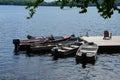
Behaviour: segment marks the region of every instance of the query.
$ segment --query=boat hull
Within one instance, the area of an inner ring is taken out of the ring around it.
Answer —
[[[76,54],[76,58],[75,56],[76,60],[76,64],[80,63],[83,64],[92,63],[90,64],[95,64],[96,59],[97,55],[98,47],[96,44],[92,43],[85,43],[81,46],[80,46]]]
[[[52,54],[54,58],[64,58],[71,57],[75,56],[76,53],[78,48],[77,48],[70,50],[64,52],[54,51],[53,50]]]
[[[63,41],[69,40],[71,37],[72,36],[58,36],[60,37],[56,37],[55,40],[50,40],[36,39],[27,39],[25,40],[13,39],[13,43],[15,47],[14,50],[15,52],[24,51],[25,51],[29,48],[27,47],[35,44],[56,44]],[[44,53],[44,50],[43,51]],[[46,50],[45,49],[45,51],[46,51]]]
[[[80,64],[89,63],[94,65],[96,61],[96,56],[88,57],[85,58],[81,56],[77,56],[75,57],[76,63],[77,64],[82,63]]]
[[[27,53],[39,54],[42,54],[51,52],[51,50],[54,46],[55,48],[54,44],[53,46],[43,46],[35,47],[37,46],[31,47],[27,50],[26,49]]]
[[[52,54],[54,58],[61,58],[74,57],[75,56],[77,51],[80,45],[81,47],[82,43],[80,42],[71,42],[73,43],[69,43],[69,45],[65,46],[66,45],[61,46],[63,45],[53,48],[52,50]]]

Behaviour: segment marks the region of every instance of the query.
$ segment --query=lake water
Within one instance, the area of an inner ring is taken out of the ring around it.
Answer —
[[[104,19],[98,14],[96,9],[95,7],[91,7],[88,9],[88,13],[84,14],[79,14],[79,9],[75,8],[72,9],[66,8],[62,10],[58,7],[38,7],[37,12],[32,19],[28,20],[26,18],[28,15],[28,11],[24,9],[26,8],[23,6],[0,6],[0,80],[120,80],[120,54],[110,54],[112,55],[106,54],[99,54],[95,65],[93,66],[89,64],[88,64],[86,68],[84,70],[81,66],[81,64],[76,65],[74,56],[73,58],[61,59],[54,61],[51,56],[50,54],[43,55],[39,56],[29,57],[24,54],[16,55],[14,55],[13,51],[14,47],[12,43],[12,40],[16,38],[23,39],[25,39],[28,34],[34,35],[36,36],[40,36],[44,35],[44,36],[52,34],[55,35],[70,35],[74,33],[75,35],[80,36],[80,32],[83,36],[88,31],[90,36],[97,35],[103,35],[103,30],[107,30],[111,31],[113,35],[120,35],[120,15],[116,11],[114,14],[111,19]]]

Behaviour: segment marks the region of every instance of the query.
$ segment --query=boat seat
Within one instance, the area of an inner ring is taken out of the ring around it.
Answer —
[[[69,50],[73,49],[74,48],[68,47],[62,47],[62,49]]]
[[[80,46],[72,45],[69,47],[74,48],[78,48]]]
[[[89,50],[91,51],[85,50],[81,50],[81,52],[88,53],[96,53],[96,50]]]

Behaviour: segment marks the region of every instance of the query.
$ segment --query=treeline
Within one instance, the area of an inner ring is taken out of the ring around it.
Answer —
[[[28,2],[32,0],[0,0],[0,5],[24,5]],[[54,2],[43,2],[39,5],[42,6],[60,6],[60,4],[53,1]],[[33,1],[34,1],[35,0],[33,0]]]
[[[28,0],[0,0],[0,5],[25,5]]]
[[[30,0],[0,0],[0,5],[25,5],[28,1],[32,1]],[[39,5],[42,6],[60,6],[61,4],[62,3],[58,2],[52,1],[54,2],[43,2]],[[120,5],[120,0],[116,0],[116,5]],[[90,3],[90,4],[88,5],[93,6],[95,5]],[[66,5],[68,6],[72,4],[70,3],[68,4]],[[74,5],[76,5],[75,3]],[[33,0],[33,1],[34,1],[35,0]],[[102,1],[103,0],[101,0],[101,1]]]

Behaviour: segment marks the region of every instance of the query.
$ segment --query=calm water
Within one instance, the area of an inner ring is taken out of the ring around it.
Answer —
[[[32,19],[28,20],[26,20],[26,15],[27,17],[28,13],[24,6],[0,6],[0,58],[0,80],[120,80],[120,57],[119,53],[110,55],[108,54],[104,54],[98,55],[98,57],[95,65],[93,66],[89,64],[88,63],[87,68],[83,69],[81,66],[81,64],[77,65],[75,63],[75,58],[60,59],[56,61],[53,61],[51,56],[49,54],[40,56],[28,57],[24,54],[16,55],[14,55],[13,51],[14,47],[12,43],[12,39],[17,38],[22,39],[26,38],[26,35],[29,34],[37,36],[53,34],[54,35],[62,35],[66,34],[69,35],[74,33],[74,34],[79,36],[80,34],[85,35],[86,32],[89,31],[89,35],[102,35],[104,30],[106,30],[106,29],[110,31],[115,35],[120,35],[120,16],[117,12],[113,15],[111,19],[104,20],[99,14],[97,14],[96,8],[93,7],[89,8],[88,13],[84,14],[78,14],[79,10],[79,9],[74,8],[74,9],[65,8],[64,10],[59,9],[59,7],[42,7],[38,8],[37,12]]]

